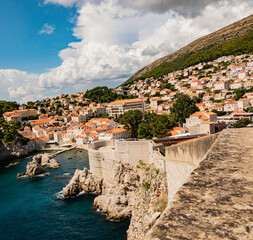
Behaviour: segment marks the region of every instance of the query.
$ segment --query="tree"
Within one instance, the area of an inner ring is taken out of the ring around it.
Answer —
[[[244,95],[247,91],[245,88],[239,88],[234,90],[234,94],[236,94],[236,96],[234,98],[236,101],[243,97]]]
[[[252,121],[246,118],[243,118],[239,120],[233,125],[233,128],[242,128],[247,127],[247,125],[252,123]]]
[[[177,99],[173,105],[171,109],[171,113],[174,114],[175,114],[176,120],[181,126],[189,116],[194,113],[200,110],[195,106],[196,102],[193,100],[187,95],[179,95]]]
[[[103,87],[97,87],[93,89],[89,90],[88,89],[84,95],[84,98],[87,98],[91,100],[89,101],[100,103],[113,101],[117,99],[124,99],[135,98],[134,96],[128,95],[119,95],[107,87],[105,86],[101,86]]]
[[[167,130],[169,125],[169,118],[167,114],[158,115],[155,113],[151,113],[149,112],[144,114],[143,121],[139,126],[138,131],[138,138],[143,138],[150,139],[154,137],[160,138],[166,135]]]
[[[148,123],[143,122],[139,125],[138,130],[138,138],[142,139],[143,138],[150,139],[152,138],[151,127]]]
[[[13,110],[18,108],[19,105],[15,102],[12,102],[0,101],[0,118],[4,112],[8,112],[13,111]]]
[[[126,112],[121,116],[120,117],[119,122],[122,124],[124,124],[124,128],[125,128],[130,131],[131,137],[136,138],[138,135],[138,128],[142,121],[143,115],[141,111],[139,110],[130,110]]]
[[[43,108],[41,108],[40,111],[42,114],[46,114],[46,110]]]
[[[211,110],[211,111],[217,114],[217,116],[222,116],[226,115],[226,112],[222,111],[219,111],[215,109]]]

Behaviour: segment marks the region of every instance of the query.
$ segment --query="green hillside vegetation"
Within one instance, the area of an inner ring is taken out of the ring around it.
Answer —
[[[84,98],[89,98],[91,102],[102,103],[109,102],[111,101],[125,99],[136,98],[135,96],[127,95],[119,95],[116,93],[112,92],[112,90],[105,86],[101,86],[103,87],[96,87],[93,89],[89,90],[84,94]]]
[[[19,105],[15,102],[0,101],[0,117],[2,117],[2,115],[4,112],[8,112],[13,111],[13,110],[18,108]]]
[[[15,102],[0,101],[0,141],[2,140],[4,143],[9,144],[13,143],[14,140],[20,140],[22,144],[25,144],[30,140],[23,137],[23,136],[18,133],[18,129],[20,128],[20,122],[9,121],[8,123],[4,120],[3,115],[4,112],[9,112],[14,110],[18,108],[20,106]]]
[[[184,69],[202,62],[207,62],[212,61],[222,56],[234,55],[234,56],[251,53],[253,52],[253,31],[246,35],[235,40],[229,41],[219,45],[210,45],[207,47],[196,52],[189,52],[169,63],[168,62],[164,62],[158,66],[154,68],[140,77],[136,79],[131,79],[130,81],[126,81],[122,86],[131,84],[138,80],[152,77],[157,78],[161,77],[171,72]]]

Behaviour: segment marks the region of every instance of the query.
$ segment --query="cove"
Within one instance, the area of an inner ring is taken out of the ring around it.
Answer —
[[[30,157],[17,160],[19,164],[8,168],[0,167],[0,240],[14,240],[18,239],[31,240],[49,240],[56,239],[67,240],[71,239],[94,240],[126,240],[126,231],[129,225],[129,221],[118,223],[112,222],[106,219],[106,216],[94,210],[93,205],[94,196],[90,195],[82,195],[76,198],[68,199],[62,199],[61,194],[61,190],[69,181],[73,175],[76,169],[82,169],[89,166],[88,156],[87,151],[75,149],[71,151],[62,153],[54,158],[62,165],[59,169],[47,169],[50,175],[43,178],[16,178],[17,173],[25,171],[27,162],[32,160],[32,156]]]

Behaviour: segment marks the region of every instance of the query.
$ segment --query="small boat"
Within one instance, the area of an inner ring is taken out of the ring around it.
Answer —
[[[19,162],[13,162],[15,163],[11,163],[4,168],[7,168],[11,166],[13,166],[19,164]]]

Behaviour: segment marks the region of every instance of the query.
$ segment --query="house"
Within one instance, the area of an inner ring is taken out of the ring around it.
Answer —
[[[170,134],[175,136],[176,135],[189,135],[188,131],[190,130],[188,128],[178,127],[174,127],[172,131],[172,134]],[[173,131],[177,132],[173,134]]]
[[[184,127],[189,128],[189,131],[190,135],[207,134],[212,134],[221,131],[225,128],[225,123],[221,123],[217,122],[217,114],[212,112],[207,112],[201,111],[199,112],[195,112],[194,114],[190,115],[190,117],[186,119],[186,122]]]
[[[29,118],[29,117],[38,115],[38,111],[35,109],[26,109],[22,110],[16,110],[9,112],[7,112],[3,113],[3,116],[6,121],[10,121],[11,120],[7,120],[7,118],[15,121],[14,119],[20,119],[17,121],[19,121],[25,118]]]
[[[204,103],[196,103],[196,106],[201,110],[199,111],[204,111],[205,109],[206,108]]]
[[[164,89],[159,92],[161,93],[159,94],[164,95],[168,94],[172,91],[168,89]]]
[[[202,85],[201,81],[197,80],[195,80],[191,82],[191,88],[198,88],[202,86]]]
[[[227,81],[221,81],[214,84],[214,90],[224,90],[229,89],[229,82]]]
[[[130,110],[139,110],[144,113],[144,100],[139,98],[135,99],[117,100],[116,101],[109,103],[106,110],[109,115],[110,116],[114,117],[118,117],[126,112]]]
[[[73,115],[72,117],[71,115],[71,120],[74,121],[78,122],[79,123],[85,123],[86,121],[86,116],[82,115]]]
[[[208,101],[212,98],[214,99],[215,95],[215,93],[205,93],[203,97],[203,100]]]
[[[236,101],[231,100],[227,102],[224,104],[224,111],[227,112],[231,112],[238,111],[238,105]]]
[[[43,125],[42,126],[51,124],[54,125],[58,125],[59,122],[54,120],[55,119],[47,118],[46,119],[32,120],[30,120],[30,124],[33,126],[39,125]]]
[[[231,84],[230,85],[230,89],[236,89],[244,87],[244,86],[243,82],[235,82]]]
[[[238,74],[238,78],[241,79],[245,78],[248,74],[244,69],[242,72],[241,70]]]
[[[17,114],[13,114],[6,116],[5,119],[7,122],[12,121],[20,121],[21,123],[22,119],[21,116]]]
[[[214,99],[217,100],[221,100],[226,98],[226,93],[220,92],[222,93],[219,93],[215,94],[215,95]]]
[[[80,115],[88,117],[92,117],[93,116],[93,112],[91,108],[89,107],[85,107],[81,109],[80,108],[79,113]]]
[[[122,128],[115,128],[113,129],[112,129],[104,133],[100,134],[99,139],[103,140],[116,139],[125,139],[130,137],[130,135],[128,131],[126,129]]]
[[[218,111],[223,111],[224,109],[223,105],[218,103],[214,103],[212,107],[212,109],[214,109]]]
[[[151,109],[157,109],[159,105],[163,103],[165,101],[158,97],[154,97],[150,99],[150,105]]]
[[[91,109],[93,112],[94,117],[95,115],[99,115],[97,116],[101,115],[99,116],[104,115],[106,114],[106,107],[102,106],[93,106],[95,107],[91,107]]]
[[[251,107],[251,99],[249,99],[245,98],[247,99],[242,99],[238,100],[237,105],[238,103],[238,110],[240,111],[248,108]]]

